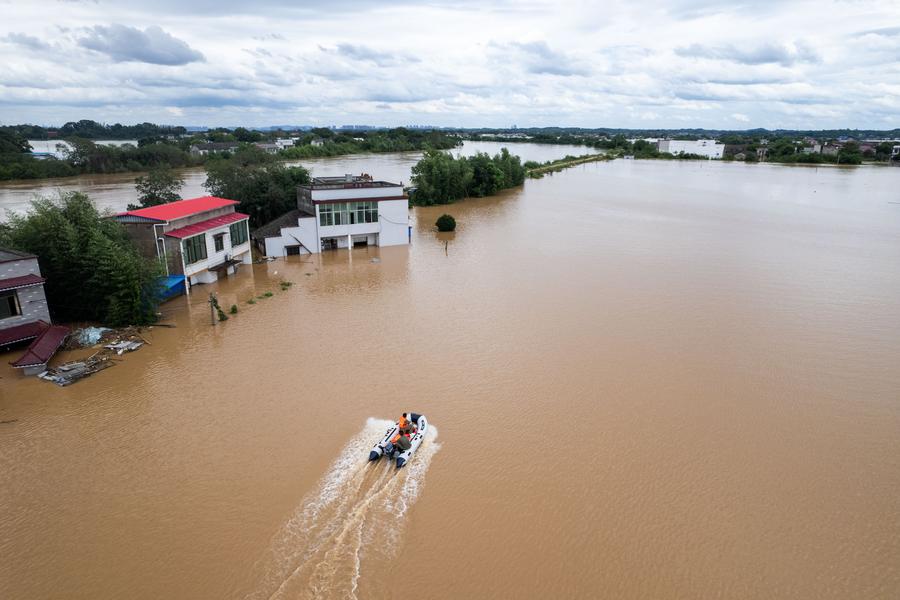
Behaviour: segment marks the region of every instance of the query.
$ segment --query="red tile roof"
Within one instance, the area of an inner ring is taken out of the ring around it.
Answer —
[[[49,327],[48,323],[39,320],[0,330],[0,346],[4,346],[10,344],[38,337],[43,331]]]
[[[39,276],[32,274],[4,279],[0,279],[0,291],[3,291],[43,284],[46,280]]]
[[[47,363],[57,351],[63,343],[69,333],[68,327],[54,325],[45,330],[38,338],[34,340],[23,355],[18,359],[10,363],[14,368],[21,368],[40,365]]]
[[[210,219],[166,232],[165,235],[181,239],[205,232],[205,231],[244,220],[249,218],[249,215],[235,212]]]
[[[169,221],[228,206],[239,204],[238,201],[209,196],[178,201],[150,207],[119,213],[115,216],[135,216],[160,221]]]

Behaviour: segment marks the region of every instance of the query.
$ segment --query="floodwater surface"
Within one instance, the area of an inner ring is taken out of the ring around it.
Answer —
[[[345,250],[260,264],[164,305],[164,321],[177,327],[148,330],[148,344],[114,367],[66,388],[22,377],[1,360],[0,460],[0,598],[395,598],[402,592],[433,598],[895,598],[900,596],[900,368],[900,171],[887,168],[797,168],[705,162],[615,161],[582,165],[492,197],[415,210],[412,246]],[[390,419],[407,410],[425,413],[434,427],[410,465],[402,470],[364,460]],[[225,323],[211,327],[206,297],[211,290],[240,311]],[[445,211],[460,223],[456,234],[436,234],[431,224]],[[353,168],[381,176],[380,167]]]
[[[142,173],[117,173],[113,174],[89,174],[72,177],[31,180],[0,181],[0,222],[6,221],[8,212],[24,213],[36,197],[55,197],[58,193],[76,191],[88,194],[100,209],[124,211],[128,204],[138,204],[138,195],[133,182]],[[411,168],[423,157],[421,151],[383,154],[362,154],[323,158],[306,159],[301,161],[285,161],[286,165],[301,165],[309,169],[313,176],[323,176],[368,173],[380,179],[410,185]],[[495,154],[505,147],[525,161],[531,160],[542,162],[570,155],[583,155],[599,151],[583,146],[552,144],[503,143],[495,142],[467,141],[460,147],[449,151],[453,154],[467,156],[480,152]],[[173,170],[185,180],[180,192],[182,198],[191,198],[209,195],[209,191],[205,189],[206,173],[203,167]]]

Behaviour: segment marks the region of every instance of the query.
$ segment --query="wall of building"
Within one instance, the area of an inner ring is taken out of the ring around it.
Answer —
[[[22,314],[4,319],[0,319],[0,329],[3,329],[39,320],[50,322],[50,316],[45,293],[42,284],[25,288],[20,288],[15,291]],[[37,259],[32,258],[0,263],[0,279],[6,279],[30,274],[41,275]]]
[[[358,201],[358,199],[391,197],[403,195],[403,190],[401,186],[392,186],[388,187],[363,187],[351,188],[329,189],[320,190],[316,189],[312,190],[312,198],[314,201],[335,200]]]
[[[225,262],[226,257],[238,259],[247,264],[252,262],[249,239],[245,242],[237,246],[231,246],[230,225],[226,225],[204,232],[207,258],[192,264],[185,266],[185,275],[190,276],[192,283],[208,283],[217,279],[216,273],[207,274],[209,268]],[[215,251],[214,235],[224,234],[222,251]],[[241,224],[246,228],[247,222],[242,220]]]
[[[281,257],[286,255],[285,246],[298,246],[298,241],[304,245],[309,252],[314,253],[318,253],[321,248],[316,228],[316,219],[313,217],[305,217],[298,220],[298,225],[294,227],[281,228],[281,236],[275,237],[267,237],[265,240],[265,252],[267,256]],[[300,252],[305,252],[302,248]]]
[[[380,228],[378,245],[382,246],[405,245],[409,243],[408,229],[409,225],[409,215],[408,200],[380,201],[378,207]]]
[[[724,153],[724,144],[717,143],[715,140],[698,140],[694,141],[680,140],[659,140],[657,149],[661,152],[667,152],[676,155],[680,153],[701,155],[713,159],[721,159]]]

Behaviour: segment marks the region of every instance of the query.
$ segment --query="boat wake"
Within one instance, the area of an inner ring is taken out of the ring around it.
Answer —
[[[424,442],[412,461],[403,469],[396,469],[392,461],[367,462],[369,447],[391,425],[390,421],[370,418],[363,429],[349,441],[312,493],[305,498],[274,538],[267,555],[256,565],[259,573],[257,589],[246,596],[247,600],[290,598],[357,598],[358,584],[364,560],[389,559],[393,557],[403,531],[403,518],[419,496],[431,459],[441,446],[436,442],[438,430],[431,424]]]

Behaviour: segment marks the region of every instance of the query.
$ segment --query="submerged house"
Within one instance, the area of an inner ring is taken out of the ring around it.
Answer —
[[[408,198],[401,184],[374,180],[370,175],[348,176],[314,178],[310,184],[298,186],[297,209],[256,230],[253,238],[263,246],[267,256],[281,256],[320,252],[324,250],[370,245],[384,246],[409,244]]]
[[[248,224],[249,215],[236,212],[238,201],[215,197],[200,197],[120,213],[112,217],[122,224],[139,249],[145,256],[158,259],[165,267],[168,280],[182,281],[188,293],[191,285],[215,282],[220,276],[234,274],[241,264],[252,263]]]
[[[45,279],[42,277],[36,256],[11,250],[0,249],[0,349],[31,341],[22,357],[10,363],[13,367],[23,369],[25,374],[36,374],[45,370],[48,362],[64,342],[69,332],[69,328],[52,325],[44,288]]]

